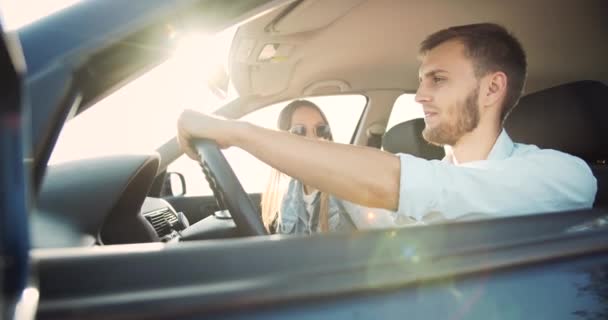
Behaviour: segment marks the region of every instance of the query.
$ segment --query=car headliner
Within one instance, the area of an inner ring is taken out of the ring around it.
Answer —
[[[242,26],[237,33],[231,51],[230,75],[241,97],[258,97],[247,102],[254,105],[256,101],[279,101],[304,95],[331,94],[342,92],[362,92],[372,89],[397,89],[407,92],[414,92],[418,85],[418,61],[417,54],[419,44],[428,34],[450,26],[482,22],[494,22],[504,25],[520,39],[527,53],[529,70],[526,92],[532,92],[563,83],[586,79],[598,80],[608,84],[608,71],[606,59],[608,52],[608,2],[602,0],[572,1],[539,0],[491,1],[465,0],[461,1],[367,0],[306,0],[290,5],[285,5]],[[258,62],[258,57],[265,44],[283,44],[287,53],[270,62]]]

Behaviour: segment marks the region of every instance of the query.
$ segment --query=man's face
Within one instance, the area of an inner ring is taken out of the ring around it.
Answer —
[[[416,101],[422,104],[425,116],[425,128],[422,135],[428,142],[439,145],[455,145],[461,137],[475,129],[479,122],[480,114],[478,105],[479,83],[475,75],[472,62],[465,55],[465,47],[458,41],[452,40],[444,43],[427,52],[423,58],[419,71],[420,84],[416,96]]]

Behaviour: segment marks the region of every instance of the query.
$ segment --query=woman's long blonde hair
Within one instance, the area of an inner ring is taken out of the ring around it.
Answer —
[[[283,180],[288,176],[271,167],[271,171],[267,185],[261,199],[262,219],[265,226],[268,230],[275,220],[280,221],[282,198],[286,190],[286,185]],[[329,123],[324,113],[316,104],[308,100],[294,100],[284,107],[279,116],[277,123],[278,130],[287,131],[291,128],[293,115],[298,108],[305,107],[316,110],[321,116],[325,124],[329,126]],[[319,227],[322,232],[328,231],[328,212],[329,194],[321,192],[320,196],[319,221]],[[333,141],[331,133],[328,140]]]

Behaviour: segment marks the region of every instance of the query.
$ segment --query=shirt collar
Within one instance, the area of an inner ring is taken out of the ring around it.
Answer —
[[[505,159],[511,156],[513,152],[514,148],[514,144],[510,137],[503,128],[490,152],[486,160],[500,160]],[[442,161],[449,163],[453,163],[452,158],[452,152],[446,147],[446,155]]]
[[[503,128],[501,132],[487,158],[487,160],[502,160],[507,158],[511,156],[513,152],[514,146],[513,142],[507,133]]]

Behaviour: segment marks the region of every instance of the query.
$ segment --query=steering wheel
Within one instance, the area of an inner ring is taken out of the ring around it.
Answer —
[[[234,222],[242,235],[251,236],[268,234],[262,222],[261,216],[240,183],[233,170],[215,142],[208,139],[196,139],[192,143],[198,153],[200,158],[199,162],[221,210],[227,209],[230,213]]]

